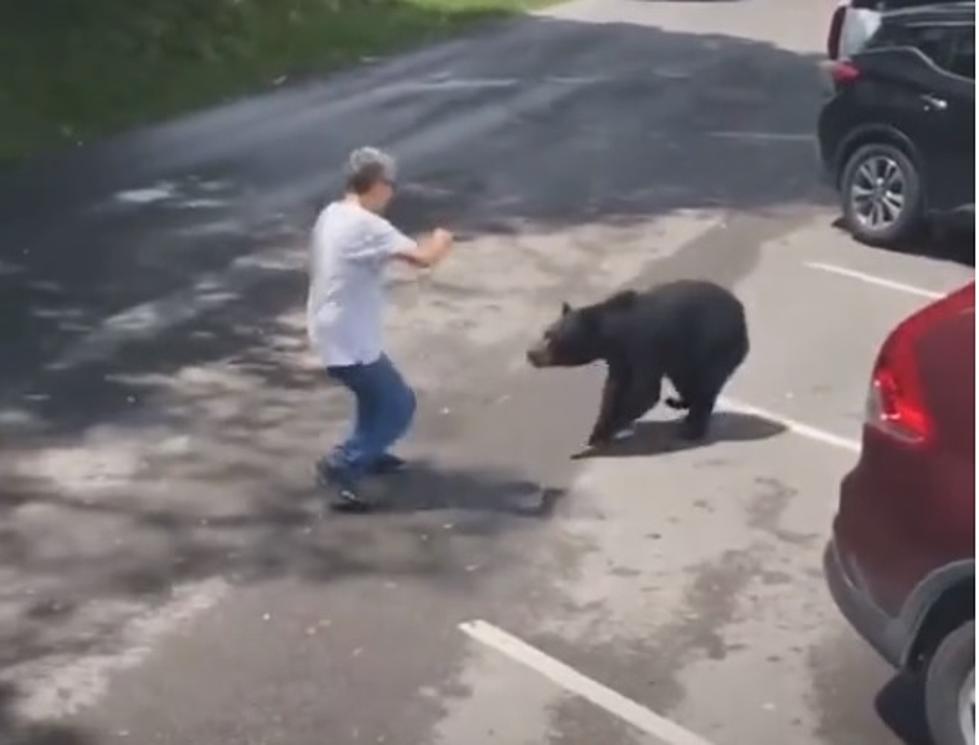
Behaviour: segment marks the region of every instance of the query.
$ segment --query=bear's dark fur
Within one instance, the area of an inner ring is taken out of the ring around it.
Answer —
[[[560,318],[546,329],[541,340],[526,355],[534,367],[579,366],[602,360],[609,366],[600,412],[589,440],[591,446],[604,444],[654,407],[660,399],[662,377],[669,378],[679,397],[665,401],[669,407],[688,411],[680,433],[689,440],[705,437],[715,402],[724,384],[746,357],[749,344],[743,304],[729,291],[710,282],[686,280],[663,284],[645,292],[623,291],[598,304],[576,309],[564,304]]]

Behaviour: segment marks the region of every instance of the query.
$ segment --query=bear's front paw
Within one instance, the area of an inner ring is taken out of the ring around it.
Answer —
[[[611,442],[611,435],[603,431],[596,431],[591,434],[587,441],[587,445],[592,448],[606,446]]]

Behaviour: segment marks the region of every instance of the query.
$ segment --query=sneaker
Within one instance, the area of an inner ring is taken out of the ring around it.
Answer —
[[[395,455],[388,453],[383,453],[368,471],[375,475],[385,475],[394,473],[403,470],[407,464],[405,460]]]
[[[316,462],[315,467],[315,476],[316,484],[321,487],[332,487],[336,471],[326,456]]]
[[[343,486],[336,485],[336,493],[330,503],[331,509],[337,512],[362,514],[370,512],[374,509],[374,504],[360,495],[351,485]]]
[[[375,505],[360,494],[354,480],[348,475],[337,469],[323,459],[316,465],[316,479],[319,486],[330,490],[334,493],[329,505],[334,511],[363,513],[371,511]]]

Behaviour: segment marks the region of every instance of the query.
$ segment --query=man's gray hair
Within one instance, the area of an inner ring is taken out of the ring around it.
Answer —
[[[349,156],[346,171],[346,180],[348,190],[358,193],[364,193],[381,181],[394,184],[397,174],[397,165],[395,159],[386,153],[374,147],[362,147],[353,151]]]

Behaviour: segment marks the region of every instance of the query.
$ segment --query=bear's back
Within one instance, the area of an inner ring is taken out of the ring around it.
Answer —
[[[679,353],[688,352],[694,353],[720,345],[747,348],[747,331],[743,305],[729,290],[711,282],[695,280],[680,280],[655,286],[637,296],[632,311],[633,333],[648,337],[650,342],[665,346]]]

